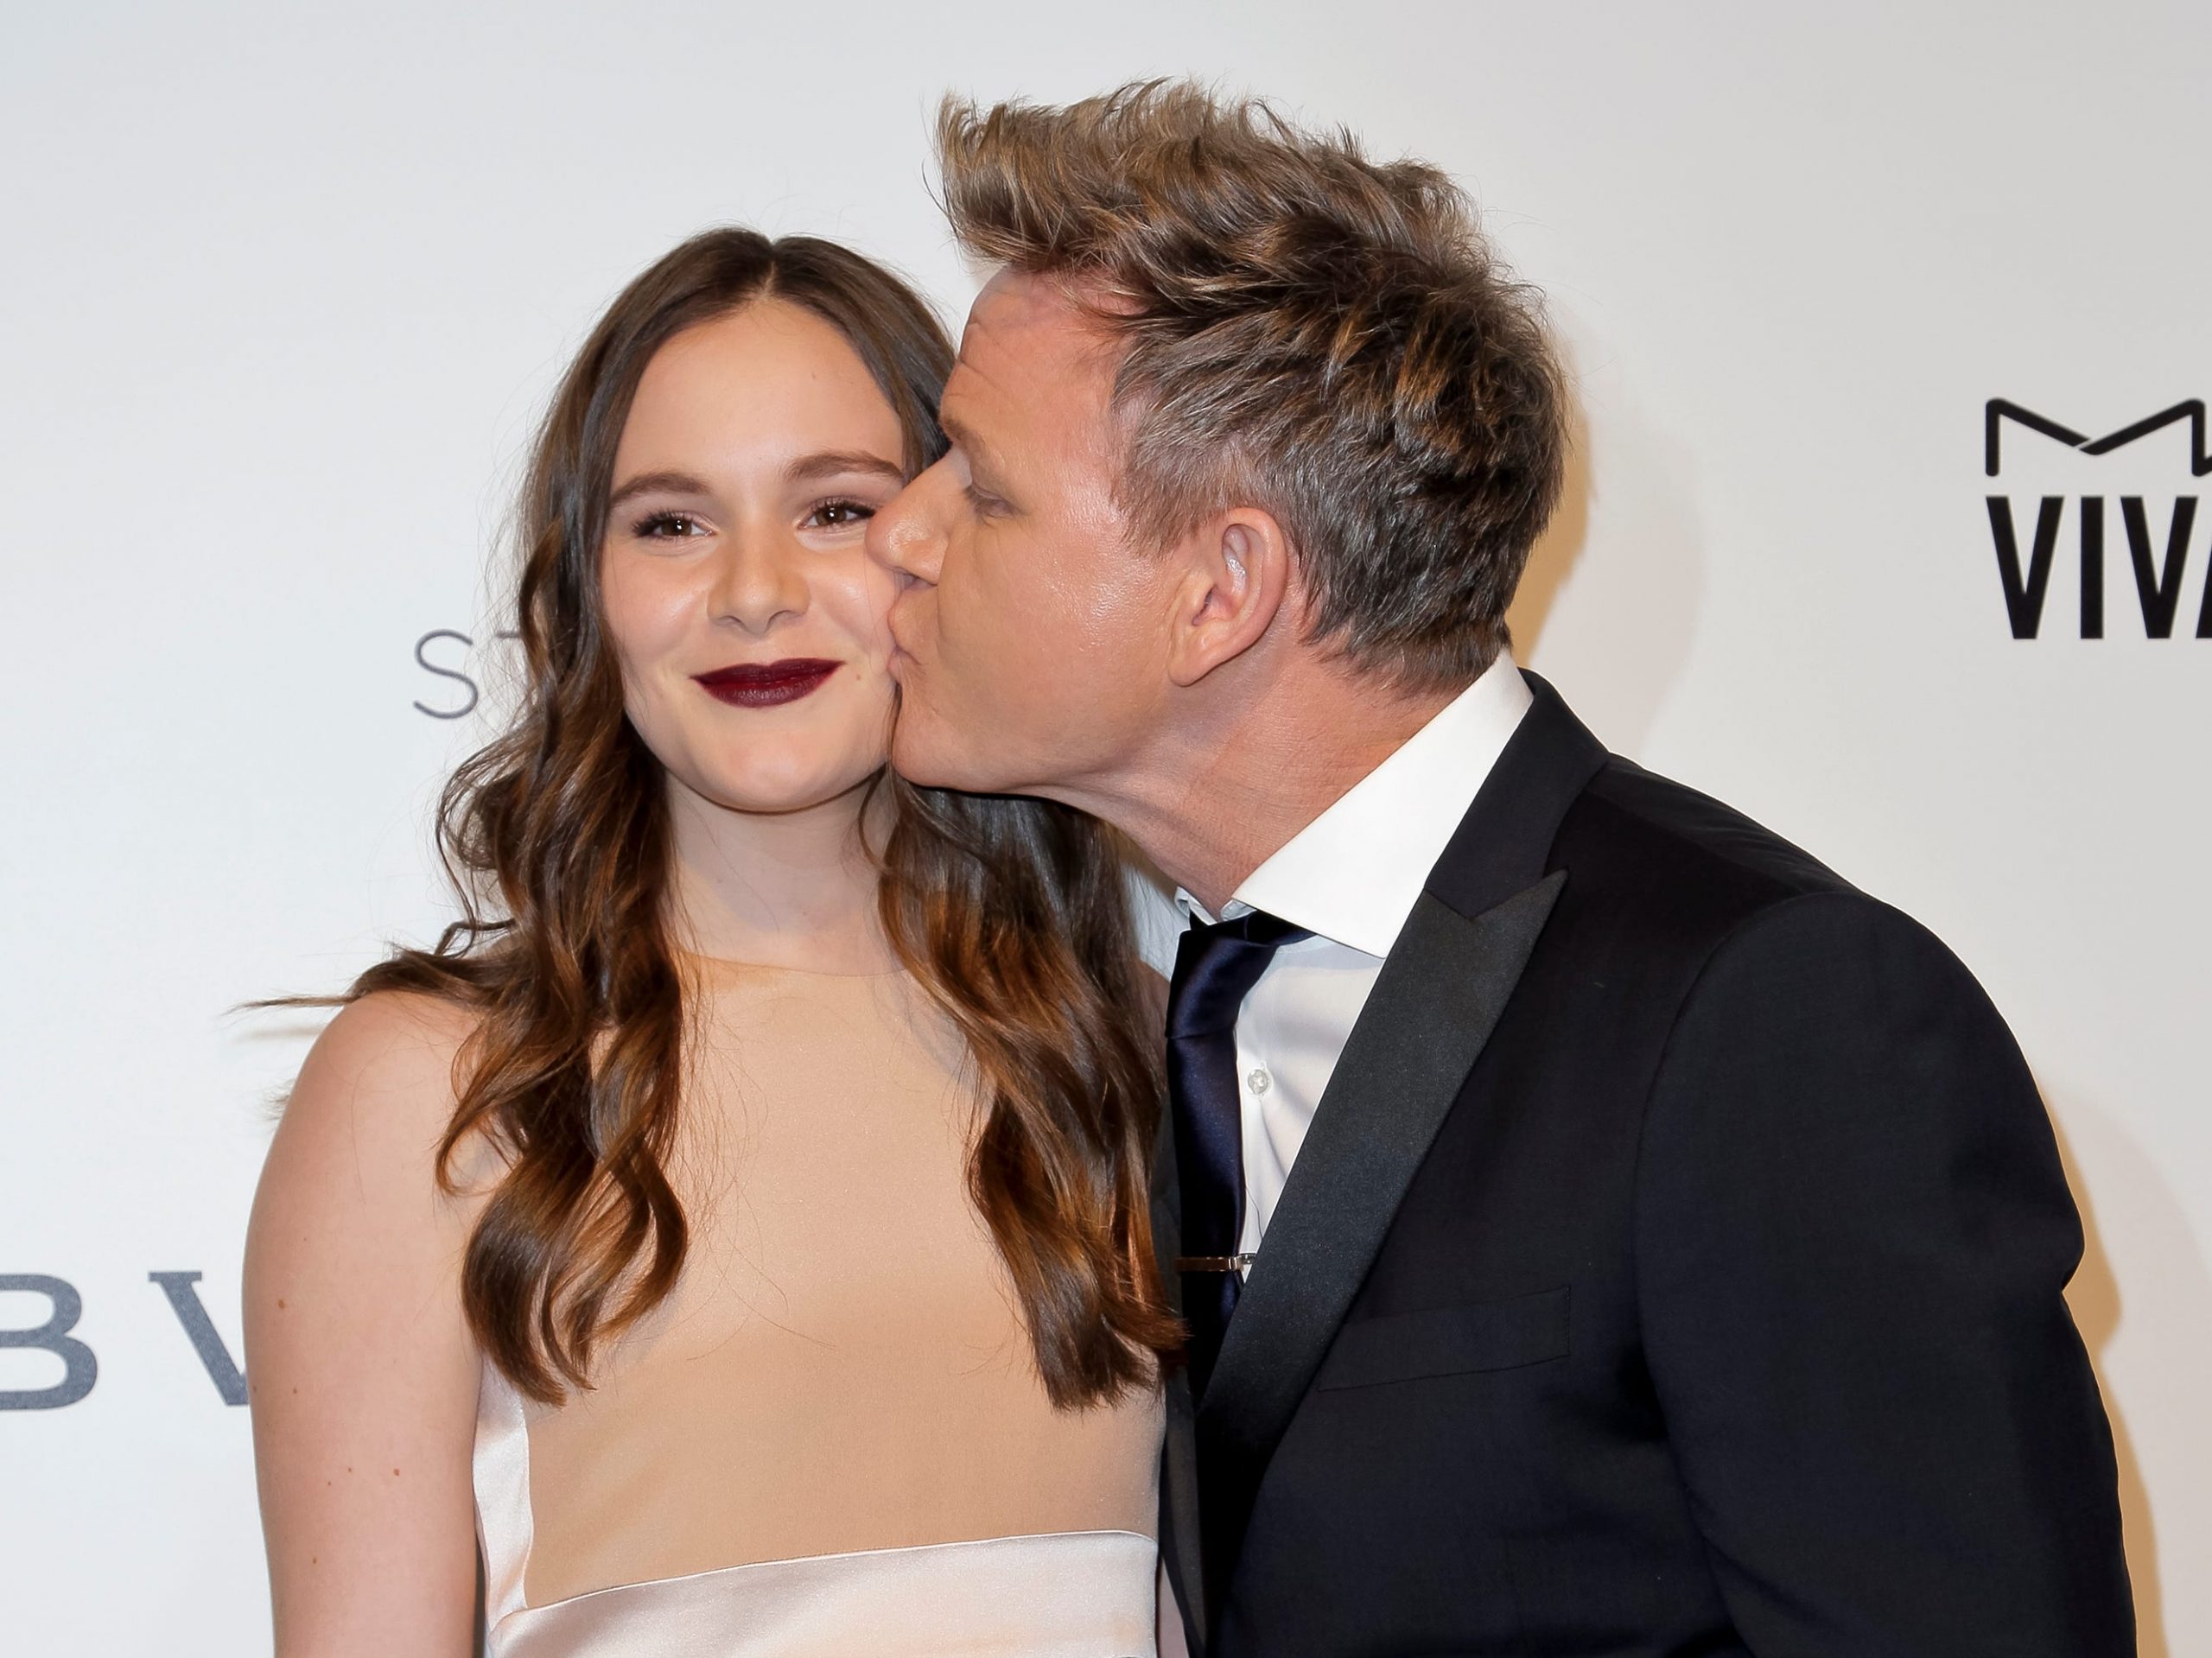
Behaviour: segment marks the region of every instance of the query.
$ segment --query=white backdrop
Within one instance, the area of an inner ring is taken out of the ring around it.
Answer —
[[[274,1091],[299,1062],[302,1024],[226,1017],[241,998],[341,985],[391,936],[427,937],[441,913],[425,830],[435,783],[484,727],[458,709],[498,657],[490,548],[531,421],[566,354],[620,283],[680,237],[719,220],[841,237],[911,271],[957,319],[971,290],[925,187],[927,118],[943,88],[1064,100],[1142,73],[1201,73],[1446,164],[1475,191],[1508,257],[1549,293],[1577,371],[1586,429],[1575,494],[1516,613],[1522,649],[1615,747],[1732,801],[1932,924],[1980,975],[2018,1032],[2056,1118],[2091,1236],[2074,1300],[2113,1410],[2146,1654],[2211,1649],[2212,1122],[2205,1083],[2212,639],[2193,638],[2212,553],[2212,514],[2187,542],[2174,638],[2146,638],[2119,498],[2141,496],[2157,560],[2176,499],[2197,489],[2186,422],[2096,458],[2009,424],[1998,479],[1985,474],[1984,405],[2003,397],[2092,440],[2212,391],[2202,107],[2212,17],[2202,7],[1415,4],[838,5],[116,5],[8,3],[0,15],[0,545],[10,646],[0,657],[7,841],[1,867],[0,1269],[0,1331],[40,1325],[73,1293],[98,1380],[1,1337],[0,1623],[16,1651],[232,1655],[267,1644],[246,1418],[219,1386],[238,1345],[238,1253]],[[2007,498],[2026,553],[2040,498],[2064,501],[2038,638],[2012,638],[1985,498]],[[2107,497],[2105,638],[2079,637],[2082,497]]]

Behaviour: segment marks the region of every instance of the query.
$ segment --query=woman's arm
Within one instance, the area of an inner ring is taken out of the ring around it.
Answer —
[[[452,1062],[468,1025],[461,1012],[428,998],[382,992],[344,1009],[314,1045],[274,1139],[253,1207],[245,1269],[245,1334],[259,1490],[270,1564],[276,1658],[386,1658],[393,1653],[463,1658],[474,1651],[475,1555],[471,1458],[480,1360],[461,1307],[460,1265],[474,1206],[439,1191],[436,1147],[453,1109]]]

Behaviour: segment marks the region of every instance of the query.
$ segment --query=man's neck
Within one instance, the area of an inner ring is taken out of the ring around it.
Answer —
[[[1407,692],[1306,651],[1287,654],[1265,684],[1219,687],[1205,702],[1194,702],[1126,773],[1070,799],[1123,830],[1164,873],[1216,916],[1249,876],[1405,743],[1458,695],[1460,688]]]

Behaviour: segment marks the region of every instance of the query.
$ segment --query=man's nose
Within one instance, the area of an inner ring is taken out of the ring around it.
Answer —
[[[942,463],[920,473],[872,518],[864,539],[868,553],[882,566],[911,581],[933,585],[938,578],[944,543],[933,499],[942,471]]]

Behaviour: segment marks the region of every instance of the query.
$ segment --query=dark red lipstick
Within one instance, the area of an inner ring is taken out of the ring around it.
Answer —
[[[797,701],[821,687],[842,664],[838,661],[814,658],[789,658],[766,664],[740,664],[695,676],[695,680],[711,696],[728,704],[752,708],[774,707]]]

